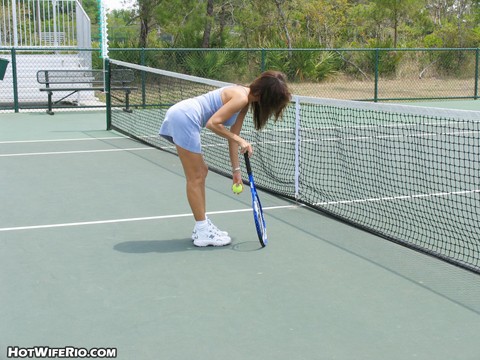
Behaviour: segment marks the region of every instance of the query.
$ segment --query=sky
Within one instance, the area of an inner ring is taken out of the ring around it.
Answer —
[[[113,10],[120,9],[126,7],[123,5],[124,1],[125,0],[103,0],[104,4],[107,9]],[[128,3],[132,3],[134,1],[130,0],[126,2]]]

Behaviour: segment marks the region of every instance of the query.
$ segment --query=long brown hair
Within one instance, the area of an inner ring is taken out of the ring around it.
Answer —
[[[258,101],[252,102],[251,107],[253,114],[254,126],[256,130],[262,129],[266,124],[269,118],[273,115],[275,121],[277,121],[281,116],[285,107],[287,106],[291,99],[291,94],[288,88],[285,75],[278,71],[269,70],[263,73],[249,85],[251,94],[257,97]]]

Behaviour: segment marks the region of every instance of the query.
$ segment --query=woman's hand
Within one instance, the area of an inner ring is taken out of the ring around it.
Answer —
[[[241,174],[241,171],[234,171],[233,174],[233,184],[241,184],[243,187],[243,182]]]
[[[251,144],[244,140],[245,139],[240,138],[240,139],[238,142],[238,144],[240,148],[240,153],[243,154],[248,153],[248,156],[251,157],[253,153],[253,148]]]

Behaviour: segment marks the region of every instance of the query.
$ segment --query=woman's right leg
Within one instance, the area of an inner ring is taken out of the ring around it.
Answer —
[[[228,233],[222,232],[207,219],[206,214],[206,206],[205,183],[206,177],[208,173],[208,168],[203,159],[201,154],[191,152],[181,147],[177,146],[177,152],[181,161],[186,178],[186,186],[187,198],[196,222],[192,237],[196,246],[209,246],[207,245],[221,246],[229,244],[231,240]]]
[[[187,198],[196,221],[201,221],[206,220],[205,180],[208,173],[208,168],[203,159],[201,154],[191,152],[178,146],[177,147],[177,151],[183,167],[186,178],[186,186]]]

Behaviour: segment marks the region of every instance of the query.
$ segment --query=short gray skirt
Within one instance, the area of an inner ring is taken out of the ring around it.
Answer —
[[[194,99],[189,99],[180,102],[169,108],[158,134],[174,144],[194,153],[201,153],[201,140],[200,135],[202,128],[202,110],[198,101]]]

